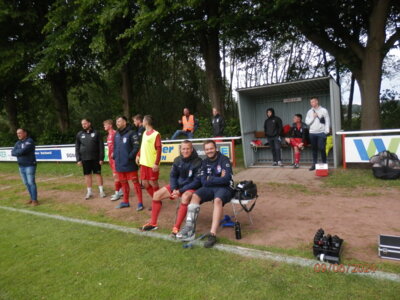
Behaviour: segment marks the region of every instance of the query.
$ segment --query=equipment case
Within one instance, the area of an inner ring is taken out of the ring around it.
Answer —
[[[378,253],[379,257],[387,259],[398,260],[400,260],[400,236],[384,235],[379,235],[379,244]]]

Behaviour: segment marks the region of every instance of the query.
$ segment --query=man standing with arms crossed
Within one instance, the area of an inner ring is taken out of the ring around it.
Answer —
[[[76,137],[75,150],[76,159],[78,165],[83,167],[83,173],[85,178],[85,182],[87,187],[87,192],[84,200],[87,200],[93,196],[92,189],[92,173],[96,175],[98,183],[99,189],[99,194],[102,198],[107,197],[103,189],[103,179],[101,175],[101,165],[103,164],[104,156],[104,144],[101,135],[97,131],[92,128],[90,120],[86,119],[82,119],[81,123],[83,130],[79,132]]]
[[[233,174],[231,164],[229,158],[220,153],[217,149],[215,142],[213,140],[209,140],[203,143],[206,156],[202,163],[200,177],[202,187],[197,190],[192,197],[187,213],[186,222],[184,228],[175,236],[183,241],[189,241],[195,239],[195,231],[197,218],[200,210],[200,204],[210,201],[214,201],[213,206],[213,212],[211,229],[208,236],[208,240],[204,243],[204,247],[208,248],[212,247],[217,241],[216,235],[222,216],[223,210],[223,206],[231,201],[234,193],[232,174]]]
[[[119,200],[122,196],[122,186],[118,178],[118,176],[115,169],[115,160],[113,159],[114,143],[114,139],[116,132],[113,128],[113,120],[109,119],[110,120],[106,120],[103,122],[104,128],[104,130],[108,133],[107,138],[108,155],[109,163],[113,173],[114,183],[115,193],[112,195],[111,200],[114,201]]]
[[[16,156],[18,162],[20,175],[24,184],[26,186],[30,196],[30,200],[26,203],[34,206],[40,205],[37,199],[37,187],[35,181],[36,165],[35,148],[35,144],[32,138],[28,137],[27,130],[20,128],[17,131],[17,136],[19,140],[15,145],[12,151],[12,156]]]
[[[115,166],[119,180],[121,183],[123,191],[123,201],[115,208],[123,208],[130,207],[129,200],[130,187],[129,186],[129,181],[132,180],[138,200],[137,211],[143,210],[142,193],[138,178],[138,165],[134,162],[139,149],[139,139],[136,133],[127,122],[127,117],[121,116],[116,119],[117,129],[118,129],[114,139],[114,154]]]
[[[181,143],[180,149],[181,155],[175,158],[170,173],[170,183],[156,192],[154,193],[152,205],[152,214],[150,222],[141,227],[143,231],[148,231],[157,229],[158,227],[157,223],[159,214],[162,207],[162,200],[168,198],[172,200],[181,197],[182,200],[177,213],[176,221],[171,233],[174,237],[177,234],[186,215],[188,206],[193,194],[197,188],[199,188],[201,184],[197,177],[198,176],[202,161],[199,157],[191,142],[186,140]]]
[[[160,133],[153,129],[153,120],[150,115],[146,115],[143,119],[143,124],[146,130],[143,134],[141,143],[140,150],[136,158],[136,162],[140,167],[140,176],[143,184],[148,193],[152,199],[154,194],[159,188],[158,182],[159,174],[159,166],[161,158],[161,137]]]
[[[326,140],[329,133],[330,127],[330,120],[328,112],[326,109],[319,105],[319,99],[316,97],[312,97],[310,101],[311,109],[307,113],[305,122],[309,127],[309,134],[310,142],[312,147],[313,163],[309,170],[311,171],[315,170],[318,159],[318,151],[320,152],[322,161],[323,163],[327,163],[326,146]]]

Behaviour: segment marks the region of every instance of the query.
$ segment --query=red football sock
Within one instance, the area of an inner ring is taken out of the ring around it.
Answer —
[[[123,181],[125,182],[121,182],[122,187],[123,191],[123,202],[128,203],[129,203],[129,197],[130,189],[128,181]]]
[[[150,223],[153,225],[157,225],[157,222],[160,211],[162,207],[162,202],[160,201],[154,201],[153,199],[152,204],[152,212],[151,219]]]
[[[118,191],[122,188],[122,185],[120,181],[115,181],[114,183],[115,187],[115,191],[119,192]]]
[[[174,226],[175,227],[179,229],[180,229],[182,223],[186,216],[188,208],[188,204],[181,203],[179,207],[177,215],[176,222]]]
[[[298,164],[299,164],[301,155],[300,150],[299,152],[295,152],[294,157],[295,155],[295,163]]]
[[[154,191],[152,186],[150,184],[146,189],[151,198],[153,198]]]
[[[133,183],[134,187],[135,193],[138,199],[138,203],[143,203],[143,198],[142,191],[140,183],[136,182]]]

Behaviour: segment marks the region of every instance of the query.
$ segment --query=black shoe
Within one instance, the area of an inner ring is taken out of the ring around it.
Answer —
[[[211,232],[208,236],[208,240],[205,242],[204,243],[204,247],[206,248],[210,248],[212,247],[216,244],[217,240],[216,236],[211,234]]]
[[[273,162],[272,166],[278,166],[278,162]]]
[[[316,169],[315,164],[313,164],[309,169],[309,171],[312,171]]]

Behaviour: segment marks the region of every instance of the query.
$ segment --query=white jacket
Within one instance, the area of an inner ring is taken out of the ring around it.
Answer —
[[[322,133],[329,134],[330,128],[330,120],[329,115],[327,109],[326,109],[321,106],[320,105],[317,109],[311,108],[307,113],[306,117],[305,122],[309,127],[309,132],[312,134]],[[323,116],[325,119],[325,124],[321,124],[320,120]],[[319,116],[314,118],[314,112]]]

